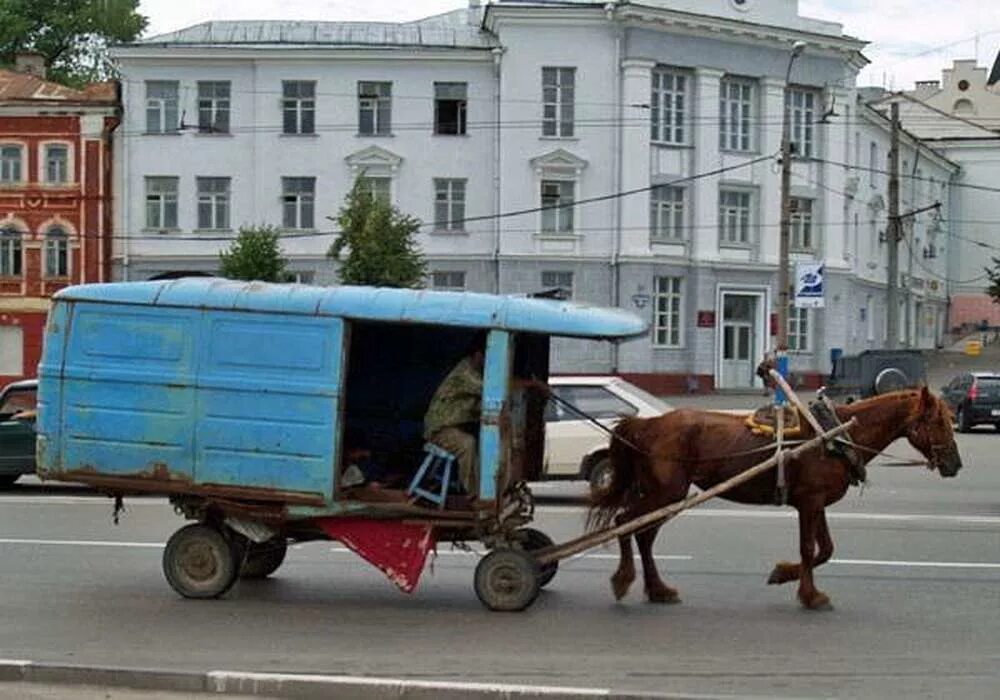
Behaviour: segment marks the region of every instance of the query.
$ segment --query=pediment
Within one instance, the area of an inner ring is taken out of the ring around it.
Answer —
[[[588,161],[579,157],[565,149],[559,148],[531,159],[530,163],[532,168],[537,171],[558,171],[578,173],[588,166]]]
[[[379,146],[373,145],[349,155],[345,159],[349,166],[354,170],[372,168],[382,168],[392,170],[396,170],[402,162],[403,158]]]

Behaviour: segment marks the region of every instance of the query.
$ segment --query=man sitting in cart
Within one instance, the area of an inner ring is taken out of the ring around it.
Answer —
[[[453,454],[457,462],[459,479],[466,493],[474,497],[479,492],[477,463],[478,451],[478,436],[481,417],[481,407],[486,346],[486,331],[476,334],[462,360],[458,362],[436,389],[424,418],[424,439]],[[548,386],[541,382],[530,380],[516,380],[519,386],[537,391],[544,396],[548,396]]]

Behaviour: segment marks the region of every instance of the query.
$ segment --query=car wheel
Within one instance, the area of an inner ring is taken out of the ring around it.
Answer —
[[[593,466],[590,471],[588,478],[592,492],[596,493],[607,490],[611,484],[613,472],[609,457],[602,457]]]
[[[969,422],[967,415],[964,409],[961,407],[957,410],[955,419],[956,421],[958,431],[965,434],[971,430],[972,426]]]
[[[9,488],[19,479],[20,475],[18,473],[13,475],[0,475],[0,490]]]

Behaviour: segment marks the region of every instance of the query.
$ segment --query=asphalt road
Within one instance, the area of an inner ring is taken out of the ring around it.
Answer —
[[[482,608],[471,587],[476,556],[443,549],[413,596],[401,594],[380,574],[332,542],[297,546],[273,580],[239,584],[225,600],[182,601],[169,589],[160,570],[161,545],[182,522],[162,500],[135,499],[118,527],[111,523],[111,502],[74,489],[25,485],[0,497],[0,657],[46,662],[122,666],[300,672],[611,688],[637,691],[799,697],[905,697],[994,698],[1000,685],[1000,459],[1000,433],[985,429],[959,438],[966,467],[957,479],[945,480],[921,468],[872,467],[869,487],[853,491],[831,513],[836,558],[818,573],[818,585],[833,598],[834,611],[815,613],[799,609],[791,587],[766,586],[764,581],[775,560],[797,557],[796,527],[792,511],[714,502],[667,525],[656,544],[660,566],[682,593],[682,605],[658,606],[644,603],[638,586],[624,602],[614,603],[607,582],[618,558],[615,549],[597,550],[564,563],[550,589],[524,614],[496,614]],[[583,513],[577,506],[541,506],[537,524],[559,541],[580,533]],[[538,491],[570,496],[579,485],[545,485]],[[899,443],[893,452],[911,454]]]

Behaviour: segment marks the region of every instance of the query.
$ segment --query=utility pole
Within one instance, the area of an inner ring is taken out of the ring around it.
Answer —
[[[889,209],[889,216],[887,232],[888,252],[887,297],[887,349],[899,349],[899,310],[898,306],[899,292],[899,275],[898,244],[901,237],[901,229],[899,211],[899,102],[893,102],[891,106],[891,146],[889,155],[890,175],[888,187]]]
[[[782,126],[781,153],[781,210],[779,236],[777,332],[776,345],[777,370],[784,377],[788,377],[788,319],[790,304],[789,258],[791,213],[791,201],[790,188],[792,167],[791,126],[791,105],[788,100],[788,88],[793,63],[806,47],[805,42],[797,41],[793,45],[788,61],[785,79],[786,101]],[[775,396],[779,403],[784,401],[783,393],[779,392]]]

